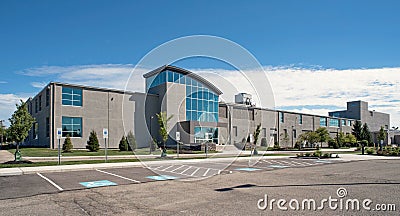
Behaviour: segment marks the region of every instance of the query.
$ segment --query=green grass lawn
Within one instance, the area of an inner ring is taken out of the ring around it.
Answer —
[[[20,150],[23,157],[54,157],[58,156],[58,150],[56,149],[40,148],[21,148]],[[90,152],[86,150],[73,150],[72,152],[68,153],[62,153],[63,156],[102,156],[106,155],[104,150],[100,150],[97,152]],[[121,151],[113,149],[111,151],[111,149],[107,151],[108,156],[109,155],[134,155],[133,151]],[[146,155],[144,154],[149,154],[149,149],[147,148],[145,149],[136,149],[135,154]],[[15,153],[15,149],[9,149],[8,151],[12,153],[13,154]],[[158,150],[152,153],[156,154],[160,153],[160,151]]]

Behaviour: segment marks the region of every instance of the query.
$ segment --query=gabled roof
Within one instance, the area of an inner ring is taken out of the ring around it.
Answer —
[[[174,66],[168,65],[164,65],[143,75],[144,78],[148,78],[158,74],[162,72],[167,70],[182,74],[190,77],[201,83],[217,94],[220,95],[222,94],[222,91],[220,90],[215,86],[207,80],[200,76],[188,70]]]

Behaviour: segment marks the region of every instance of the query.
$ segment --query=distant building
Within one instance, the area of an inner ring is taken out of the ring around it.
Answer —
[[[29,111],[36,121],[24,145],[38,146],[57,148],[57,127],[62,129],[62,143],[67,134],[71,136],[74,148],[85,148],[91,129],[97,132],[101,148],[105,148],[102,136],[103,127],[109,129],[109,138],[107,142],[110,148],[118,148],[119,140],[131,130],[135,136],[138,147],[148,147],[152,139],[160,140],[156,114],[162,111],[173,117],[169,123],[170,137],[166,144],[171,145],[176,145],[175,136],[176,132],[180,132],[181,141],[185,144],[198,144],[206,142],[211,142],[221,145],[232,145],[247,139],[254,131],[257,125],[261,123],[262,128],[258,145],[263,138],[270,147],[277,143],[282,147],[293,147],[301,134],[308,131],[313,131],[320,127],[326,127],[332,137],[336,137],[339,132],[350,133],[354,122],[358,120],[368,123],[373,131],[382,126],[389,127],[389,114],[367,111],[367,102],[348,102],[348,110],[329,113],[329,116],[324,116],[255,107],[250,94],[240,93],[235,97],[235,103],[225,103],[220,101],[219,97],[223,92],[208,81],[196,74],[182,68],[166,65],[143,75],[146,81],[146,92],[142,93],[54,82],[50,83],[34,97],[27,100]]]
[[[382,126],[388,133],[390,126],[390,115],[386,113],[377,112],[374,110],[368,110],[368,102],[360,101],[353,101],[351,102],[347,102],[347,110],[339,111],[329,112],[329,116],[335,117],[352,118],[358,120],[363,124],[367,123],[368,126],[372,134],[373,140],[376,144],[380,142],[377,138],[378,133]],[[391,141],[389,137],[385,139],[384,144],[390,144]]]

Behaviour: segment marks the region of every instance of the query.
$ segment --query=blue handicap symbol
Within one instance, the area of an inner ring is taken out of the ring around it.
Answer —
[[[255,171],[260,170],[262,169],[252,168],[238,168],[234,170],[245,171]]]
[[[166,180],[170,180],[177,179],[178,177],[166,175],[161,175],[157,176],[149,176],[145,177],[147,178],[159,181]]]
[[[80,184],[88,188],[98,187],[109,186],[113,186],[117,185],[116,183],[106,180],[100,180],[98,181],[84,182],[80,182]]]

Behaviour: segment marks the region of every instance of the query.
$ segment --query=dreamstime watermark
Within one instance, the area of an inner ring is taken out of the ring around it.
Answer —
[[[300,200],[296,199],[291,199],[289,200],[281,198],[279,199],[269,199],[267,194],[264,195],[264,198],[258,200],[257,205],[258,209],[263,210],[269,209],[270,210],[279,209],[277,210],[286,211],[290,210],[297,211],[311,210],[315,211],[328,210],[336,211],[334,210],[357,211],[383,211],[392,212],[396,211],[396,204],[376,204],[369,198],[361,200],[356,198],[352,199],[350,198],[346,198],[348,194],[345,188],[342,187],[337,189],[336,196],[334,197],[330,196],[326,198],[319,200],[312,199],[308,198]]]

